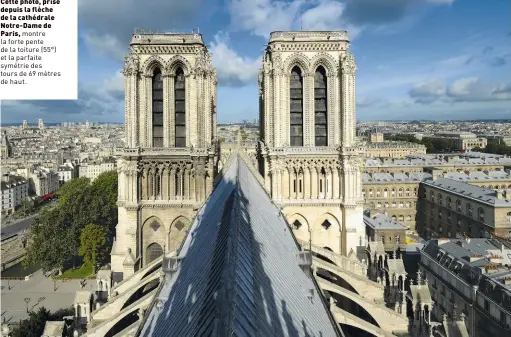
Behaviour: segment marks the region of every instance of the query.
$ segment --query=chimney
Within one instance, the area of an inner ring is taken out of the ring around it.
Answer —
[[[443,172],[440,170],[432,170],[432,177],[435,182],[437,179],[437,178],[441,177]]]
[[[2,181],[7,182],[9,182],[9,174],[4,174],[2,177]]]
[[[500,200],[503,199],[503,194],[501,190],[498,190],[496,193],[496,198]]]

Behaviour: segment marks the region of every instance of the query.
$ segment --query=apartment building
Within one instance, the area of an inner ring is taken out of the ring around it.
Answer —
[[[28,197],[29,188],[28,181],[24,177],[13,175],[6,174],[2,176],[1,187],[2,196],[1,205],[1,210],[2,214],[9,214],[13,213],[15,209],[19,206],[24,199]]]
[[[111,158],[105,158],[101,160],[91,160],[85,159],[80,163],[79,170],[79,177],[86,177],[93,181],[102,173],[116,170],[116,159],[109,157]]]
[[[426,277],[432,298],[435,303],[432,309],[433,317],[440,321],[446,316],[453,317],[462,317],[470,336],[480,337],[511,336],[511,271],[509,266],[511,262],[511,242],[493,237],[483,238],[471,238],[467,237],[462,239],[448,239],[430,240],[421,251],[421,256],[419,267]]]
[[[483,237],[488,233],[494,233],[507,237],[511,236],[511,194],[509,190],[505,192],[492,190],[450,179],[433,176],[434,178],[421,182],[419,189],[419,195],[417,211],[417,231],[425,238],[453,238],[461,232],[470,237]]]
[[[364,173],[362,176],[363,187],[362,192],[365,202],[365,207],[388,216],[393,220],[402,224],[411,230],[415,230],[416,216],[416,211],[419,185],[421,181],[431,178],[431,174],[420,172],[408,172],[406,173],[371,173],[373,174]]]
[[[54,192],[58,190],[60,186],[58,173],[45,167],[36,167],[28,174],[29,184],[29,188],[30,192],[35,194],[39,196],[43,196]]]
[[[77,172],[75,165],[72,163],[67,162],[62,165],[59,166],[57,172],[59,176],[59,184],[62,185],[66,182],[77,177],[76,170]]]

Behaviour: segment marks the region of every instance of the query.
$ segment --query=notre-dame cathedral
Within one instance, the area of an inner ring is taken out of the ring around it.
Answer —
[[[216,73],[211,63],[211,56],[200,34],[134,34],[123,70],[125,78],[125,114],[126,146],[118,163],[119,179],[118,211],[119,217],[114,245],[111,253],[112,271],[128,276],[168,251],[176,250],[184,237],[197,210],[212,191],[221,149],[218,145],[216,133]],[[365,245],[361,180],[362,151],[355,138],[355,60],[350,53],[347,33],[343,31],[327,32],[275,32],[271,34],[259,76],[260,126],[260,141],[257,149],[258,167],[268,193],[284,214],[296,238],[346,255]]]

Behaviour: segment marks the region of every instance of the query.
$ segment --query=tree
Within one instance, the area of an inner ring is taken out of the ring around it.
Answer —
[[[38,311],[29,313],[29,318],[22,321],[18,327],[14,328],[11,334],[11,337],[40,337],[43,333],[46,321],[50,319],[51,314],[46,308],[40,307]]]
[[[105,227],[93,224],[88,224],[83,230],[80,236],[80,243],[81,241],[79,252],[80,256],[84,257],[84,262],[88,265],[94,266],[97,262],[103,262],[108,255],[108,232]]]
[[[117,205],[118,183],[117,181],[118,177],[116,171],[111,171],[100,174],[92,184],[89,189],[90,203],[89,202],[88,212],[90,216],[89,223],[99,224],[108,228],[111,233],[114,233],[118,217]]]
[[[45,272],[56,268],[62,268],[66,262],[77,256],[82,245],[81,236],[84,229],[87,225],[92,224],[103,227],[107,235],[107,242],[112,243],[111,236],[115,231],[115,226],[117,222],[117,173],[113,171],[102,174],[91,184],[89,179],[83,178],[73,179],[65,183],[57,193],[60,197],[56,206],[49,210],[41,211],[39,216],[31,227],[25,265],[40,264]]]
[[[83,177],[72,179],[63,184],[60,188],[56,193],[59,197],[59,204],[61,205],[67,202],[69,198],[73,198],[77,194],[89,188],[90,184],[90,179]]]
[[[27,267],[33,265],[40,264],[42,269],[46,272],[55,268],[61,268],[64,264],[76,251],[72,234],[69,230],[70,226],[65,217],[65,215],[59,207],[54,208],[43,208],[31,226],[28,238],[28,244],[23,265]]]
[[[31,198],[27,197],[28,198],[23,199],[20,205],[17,210],[18,213],[22,216],[27,216],[35,212],[35,203]]]
[[[66,316],[70,316],[74,315],[74,310],[71,308],[64,309],[60,309],[52,314],[50,311],[43,307],[40,307],[38,311],[29,313],[29,319],[23,320],[19,326],[13,328],[10,337],[40,337],[44,330],[45,325],[48,320],[56,321],[61,320]],[[71,331],[65,331],[65,336],[72,336],[72,329],[68,329]]]

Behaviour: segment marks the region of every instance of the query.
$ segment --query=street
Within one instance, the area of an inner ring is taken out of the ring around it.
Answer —
[[[29,311],[37,311],[40,307],[44,307],[52,312],[62,308],[68,308],[73,306],[75,291],[80,290],[91,290],[95,280],[87,280],[87,284],[84,289],[81,289],[79,279],[64,281],[56,280],[57,291],[54,291],[54,282],[52,278],[46,278],[39,269],[28,281],[20,280],[1,280],[1,287],[2,320],[15,322],[28,317],[27,310],[27,304],[25,301],[27,298]],[[10,291],[7,286],[11,287]]]
[[[8,236],[22,231],[29,228],[38,214],[33,215],[26,218],[1,227],[1,237],[3,240],[3,238]]]

